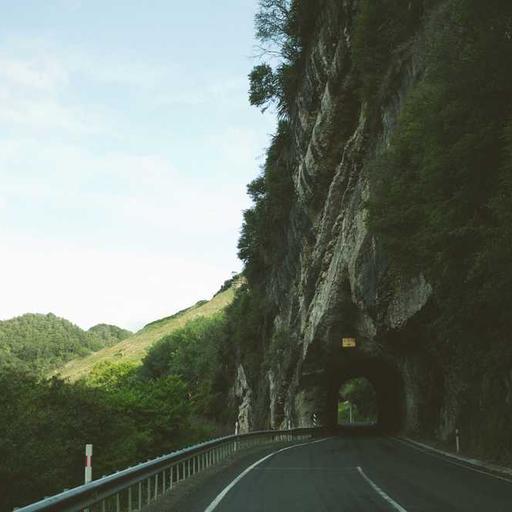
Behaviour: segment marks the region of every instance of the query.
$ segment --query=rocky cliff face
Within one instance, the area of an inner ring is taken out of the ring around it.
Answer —
[[[309,48],[291,118],[296,163],[293,173],[295,200],[287,231],[287,252],[280,264],[273,267],[264,284],[268,300],[276,306],[273,333],[286,333],[288,346],[273,356],[273,363],[262,371],[257,389],[250,389],[241,366],[238,370],[237,387],[241,398],[240,419],[245,428],[296,426],[311,426],[313,413],[318,413],[322,424],[335,424],[338,389],[344,380],[365,375],[375,386],[380,397],[380,414],[383,427],[447,440],[452,437],[462,410],[458,393],[464,385],[435,348],[439,341],[431,328],[433,288],[421,273],[412,277],[390,269],[388,258],[379,241],[367,228],[365,205],[371,194],[371,183],[363,162],[368,156],[388,144],[408,93],[422,76],[421,54],[414,39],[396,50],[382,81],[387,91],[377,109],[371,109],[356,95],[357,81],[353,61],[353,27],[358,8],[358,0],[334,0],[326,2],[317,24],[312,44]],[[357,349],[342,349],[342,337],[356,337]]]

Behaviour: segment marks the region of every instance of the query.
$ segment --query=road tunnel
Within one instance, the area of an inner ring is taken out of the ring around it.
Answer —
[[[337,364],[328,372],[326,385],[327,389],[325,421],[328,426],[333,427],[347,422],[347,410],[339,405],[345,403],[349,408],[348,415],[352,414],[352,422],[374,422],[379,431],[386,433],[391,433],[399,431],[403,424],[405,408],[403,383],[399,370],[391,364],[381,358],[361,357],[355,357]]]

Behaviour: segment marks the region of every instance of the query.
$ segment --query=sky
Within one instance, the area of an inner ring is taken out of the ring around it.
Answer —
[[[257,0],[197,0],[193,2],[166,0],[0,0],[2,15],[0,19],[0,319],[7,319],[27,312],[53,313],[86,328],[98,323],[112,323],[131,330],[211,296],[232,273],[241,269],[236,247],[244,209],[250,205],[245,186],[258,174],[275,122],[272,114],[262,114],[248,103],[248,74],[256,62],[253,22]]]

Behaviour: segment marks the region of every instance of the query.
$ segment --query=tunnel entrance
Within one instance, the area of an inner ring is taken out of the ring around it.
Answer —
[[[378,418],[378,411],[377,394],[371,382],[367,378],[361,377],[349,380],[342,385],[339,391],[338,399],[337,420],[338,425],[373,425],[377,424]]]
[[[328,386],[327,407],[325,419],[325,424],[332,427],[349,425],[352,414],[352,423],[373,423],[379,432],[390,433],[399,431],[402,427],[405,415],[405,400],[403,380],[398,368],[383,358],[375,358],[355,354],[351,357],[340,359],[334,362],[326,376]]]

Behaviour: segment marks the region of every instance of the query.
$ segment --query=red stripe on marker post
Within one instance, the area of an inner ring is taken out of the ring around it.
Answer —
[[[85,451],[86,458],[85,469],[85,484],[86,484],[92,481],[92,463],[93,445],[91,444],[86,444]]]

